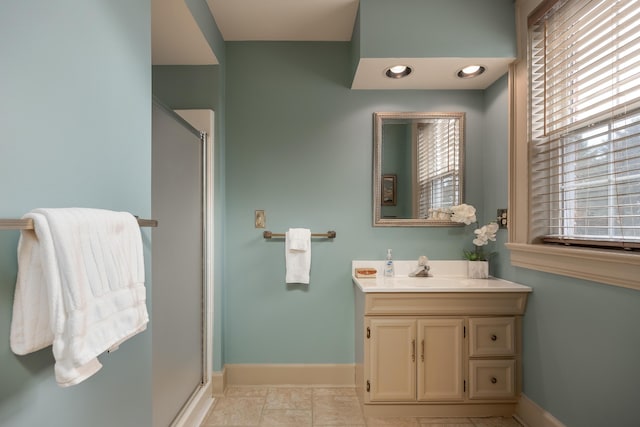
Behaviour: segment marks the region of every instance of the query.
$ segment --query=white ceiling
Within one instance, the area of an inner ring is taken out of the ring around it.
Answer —
[[[350,41],[358,7],[359,0],[201,0],[206,2],[225,41]],[[353,89],[485,89],[508,70],[508,64],[515,58],[361,58],[352,86]],[[152,64],[157,65],[200,65],[217,64],[218,60],[200,30],[184,0],[152,0]],[[474,62],[487,68],[487,73],[477,78],[461,80],[455,76],[456,70]],[[386,67],[398,64],[397,62],[413,66],[413,73],[404,79],[389,79],[384,74]]]
[[[152,18],[151,22],[152,54],[152,65],[204,65],[217,64],[218,61],[195,21],[184,0],[152,0],[151,6]]]
[[[251,40],[272,41],[350,41],[352,33],[358,6],[358,0],[207,0],[208,5],[216,21],[225,41],[247,41]]]
[[[205,0],[225,41],[350,41],[358,6],[358,0]],[[152,64],[157,65],[198,65],[217,64],[218,62],[192,16],[184,0],[152,0]]]

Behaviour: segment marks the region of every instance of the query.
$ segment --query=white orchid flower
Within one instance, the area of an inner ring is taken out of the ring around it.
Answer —
[[[473,241],[473,244],[477,246],[482,246],[487,245],[491,241],[496,241],[496,233],[499,227],[498,227],[497,223],[490,223],[474,231],[476,237]]]
[[[475,251],[470,251],[464,250],[465,258],[472,261],[483,260],[487,260],[488,256],[479,248],[486,245],[491,241],[496,241],[496,234],[499,228],[498,224],[495,222],[491,222],[475,230],[474,231],[475,238],[472,240],[475,247]],[[461,223],[468,225],[472,223],[477,223],[476,210],[472,205],[463,204],[450,207],[450,220],[454,222]]]
[[[490,222],[492,223],[488,223],[485,227],[487,228],[487,233],[490,237],[488,238],[494,242],[496,238],[496,234],[499,229],[499,225],[495,222]]]
[[[471,205],[465,204],[461,204],[456,206],[451,207],[450,209],[452,213],[451,220],[458,223],[463,223],[468,225],[476,221],[476,209]]]

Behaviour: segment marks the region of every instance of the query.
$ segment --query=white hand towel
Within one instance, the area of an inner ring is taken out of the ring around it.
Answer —
[[[92,209],[70,208],[66,209],[36,209],[23,217],[33,219],[35,230],[22,230],[18,249],[18,276],[15,291],[10,341],[13,353],[24,355],[53,344],[56,382],[63,387],[77,384],[97,372],[102,366],[95,357],[145,329],[148,319],[144,281],[144,265],[141,236],[137,220],[129,213]]]
[[[302,228],[291,228],[286,232],[285,243],[286,279],[286,283],[296,283],[309,284],[310,278],[311,246],[310,242],[311,236],[311,230]]]

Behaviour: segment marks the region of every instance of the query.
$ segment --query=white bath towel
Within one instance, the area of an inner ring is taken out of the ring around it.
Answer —
[[[97,209],[70,208],[66,209],[37,209],[23,216],[34,221],[34,230],[22,230],[18,250],[18,274],[14,300],[10,339],[12,351],[20,355],[30,353],[52,344],[55,361],[55,375],[57,383],[62,387],[77,384],[97,372],[102,366],[97,359],[98,355],[146,329],[148,318],[144,280],[144,263],[140,230],[135,217],[125,212],[115,212]]]
[[[310,237],[311,239],[311,230],[302,228],[291,228],[286,232],[285,239],[285,252],[286,274],[285,279],[286,283],[296,283],[309,284],[310,278],[311,250]]]

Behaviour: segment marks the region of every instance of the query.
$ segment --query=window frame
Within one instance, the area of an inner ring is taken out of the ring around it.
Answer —
[[[528,115],[528,82],[527,45],[528,31],[527,18],[536,7],[547,0],[516,0],[516,22],[518,58],[509,68],[509,154],[508,177],[509,209],[508,213],[509,233],[506,245],[510,252],[511,262],[514,266],[597,282],[605,284],[640,290],[640,253],[616,250],[554,245],[533,242],[529,234],[529,180]]]

